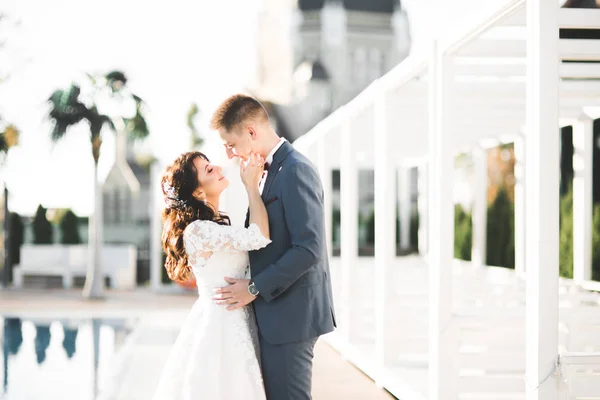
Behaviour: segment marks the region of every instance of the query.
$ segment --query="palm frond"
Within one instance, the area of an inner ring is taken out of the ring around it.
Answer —
[[[87,117],[89,110],[84,104],[80,102],[78,98],[81,91],[77,85],[71,85],[67,90],[57,89],[49,96],[48,101],[50,108],[47,118],[54,123],[51,133],[51,137],[54,142],[64,137],[69,127],[77,124]]]
[[[5,153],[7,152],[9,147],[8,146],[6,141],[4,137],[4,135],[0,135],[0,153]]]
[[[115,126],[111,119],[107,116],[99,113],[96,107],[93,107],[89,109],[85,118],[90,124],[90,131],[92,136],[100,136],[103,126],[108,125],[114,132]]]
[[[195,121],[200,113],[199,109],[196,103],[193,103],[188,111],[186,118],[186,123],[189,129],[190,129],[192,146],[194,148],[199,148],[204,144],[204,140],[201,135],[198,129],[197,129]]]
[[[62,139],[66,134],[67,130],[70,125],[65,124],[58,121],[55,121],[51,131],[51,138],[53,142],[56,142]]]
[[[128,135],[130,139],[137,140],[142,140],[147,138],[150,134],[148,126],[144,116],[143,115],[143,102],[141,98],[133,94],[132,96],[136,102],[136,112],[133,118],[125,119],[126,129]]]

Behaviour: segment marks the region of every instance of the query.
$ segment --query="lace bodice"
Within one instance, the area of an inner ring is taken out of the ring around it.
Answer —
[[[225,306],[215,304],[212,300],[212,288],[227,286],[224,277],[241,278],[245,277],[248,260],[248,251],[265,247],[271,242],[262,235],[258,226],[253,224],[248,228],[225,226],[209,221],[194,221],[185,230],[183,236],[184,246],[197,281],[199,296],[183,326],[162,373],[153,400],[223,399],[266,400],[259,362],[258,330],[252,307],[248,306],[232,311],[227,311]],[[220,360],[229,360],[226,364]]]
[[[189,262],[192,267],[200,291],[204,288],[213,288],[227,285],[223,278],[226,276],[239,279],[245,277],[249,263],[247,251],[256,250],[267,246],[271,241],[263,236],[257,224],[251,224],[248,228],[220,225],[211,221],[196,220],[187,226],[183,234],[184,246],[188,256]]]

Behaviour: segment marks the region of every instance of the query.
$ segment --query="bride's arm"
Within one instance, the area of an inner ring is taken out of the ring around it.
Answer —
[[[269,223],[266,208],[259,192],[258,187],[248,190],[249,206],[249,211],[250,215],[249,224],[256,224],[265,238],[270,239]]]
[[[260,158],[260,156],[253,155],[250,156],[246,165],[242,161],[240,164],[242,180],[248,193],[249,205],[250,224],[256,224],[265,238],[270,239],[269,223],[267,211],[259,191],[259,184],[263,171],[263,162]]]

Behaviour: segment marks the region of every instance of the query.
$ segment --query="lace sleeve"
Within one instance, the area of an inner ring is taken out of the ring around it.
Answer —
[[[184,233],[184,246],[189,255],[195,258],[202,258],[202,254],[220,251],[231,252],[257,250],[265,247],[272,242],[263,236],[257,224],[251,224],[248,228],[220,225],[211,221],[202,221],[198,220],[190,224],[186,229]]]

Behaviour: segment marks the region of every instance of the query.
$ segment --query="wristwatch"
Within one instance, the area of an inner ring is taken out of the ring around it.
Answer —
[[[248,286],[248,291],[251,295],[255,296],[255,297],[259,295],[259,292],[254,283],[252,280]]]

